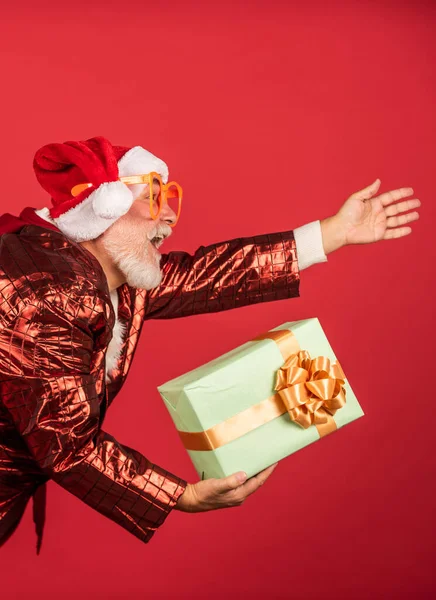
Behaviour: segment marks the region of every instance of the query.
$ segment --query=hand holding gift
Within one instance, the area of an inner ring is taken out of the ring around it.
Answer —
[[[246,473],[240,471],[224,478],[214,478],[201,481],[194,484],[188,484],[186,490],[179,499],[175,509],[185,512],[203,512],[218,509],[239,506],[243,504],[247,497],[259,489],[271,474],[278,463],[275,463],[257,474],[246,481]]]

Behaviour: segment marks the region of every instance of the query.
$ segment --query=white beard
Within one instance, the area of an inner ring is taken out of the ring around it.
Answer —
[[[161,255],[155,253],[149,240],[144,240],[139,243],[138,238],[133,229],[126,239],[125,232],[123,232],[122,243],[119,243],[115,237],[110,239],[103,237],[102,242],[106,250],[116,265],[124,276],[129,286],[136,288],[142,288],[148,290],[155,288],[161,283],[162,277],[160,266]],[[141,231],[140,235],[144,235]]]
[[[155,288],[161,283],[162,277],[162,273],[159,266],[160,260],[156,260],[155,264],[146,263],[144,260],[132,255],[128,255],[124,256],[119,254],[117,255],[112,255],[113,260],[125,277],[129,286],[136,288],[142,288],[148,290]]]

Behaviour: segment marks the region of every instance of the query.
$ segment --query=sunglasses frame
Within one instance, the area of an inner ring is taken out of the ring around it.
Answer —
[[[149,172],[151,173],[120,177],[118,180],[127,185],[142,184],[147,184],[151,190],[153,183],[156,178],[160,186],[161,194],[162,198],[157,213],[154,215],[153,206],[153,194],[150,195],[150,215],[154,220],[158,218],[164,204],[168,204],[167,195],[170,187],[175,186],[178,192],[178,197],[179,201],[178,210],[176,217],[176,221],[169,226],[174,227],[178,221],[181,210],[183,191],[182,187],[177,182],[172,181],[165,184],[162,182],[162,178],[157,172]],[[71,189],[72,196],[75,197],[85,190],[93,186],[91,183],[83,183],[75,186]]]

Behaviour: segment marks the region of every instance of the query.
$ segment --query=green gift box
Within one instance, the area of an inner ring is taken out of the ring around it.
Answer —
[[[201,479],[225,477],[238,471],[245,471],[249,477],[315,441],[324,435],[361,417],[364,413],[317,318],[311,318],[280,325],[266,334],[266,339],[254,339],[215,359],[158,387],[162,397],[198,474]],[[286,377],[288,391],[276,392],[279,371]],[[293,364],[289,376],[283,369],[287,355]],[[328,420],[328,426],[306,423],[309,418],[316,421]],[[322,395],[327,389],[332,400],[323,401]],[[291,399],[291,411],[284,399],[289,392]],[[333,401],[342,406],[334,410],[329,408]],[[320,366],[331,369],[329,378]],[[296,359],[305,357],[310,359],[296,364]],[[302,402],[305,395],[310,397],[306,405]],[[293,420],[299,414],[304,421]],[[313,377],[304,378],[311,371]]]

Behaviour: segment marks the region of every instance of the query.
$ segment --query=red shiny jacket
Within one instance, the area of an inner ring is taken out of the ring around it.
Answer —
[[[127,323],[127,332],[112,382],[105,384],[105,353],[111,338],[115,318],[105,275],[97,259],[83,247],[65,237],[60,231],[41,220],[41,225],[30,224],[13,233],[0,235],[0,547],[17,528],[29,500],[33,495],[38,554],[40,549],[45,510],[45,482],[50,478],[93,508],[120,525],[144,542],[148,542],[185,490],[187,482],[152,463],[138,451],[122,445],[102,428],[105,413],[126,379],[145,319],[182,317],[299,296],[299,270],[293,231],[236,239],[200,248],[192,255],[184,252],[172,252],[162,256],[163,279],[160,286],[150,291],[136,289],[124,284],[118,288],[120,318]]]

